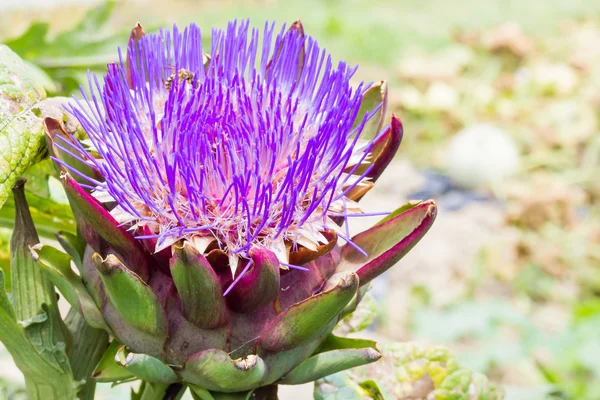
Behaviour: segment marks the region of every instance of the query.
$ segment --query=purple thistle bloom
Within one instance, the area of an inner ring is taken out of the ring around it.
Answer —
[[[367,164],[372,142],[359,141],[364,123],[379,110],[372,110],[353,128],[367,84],[351,88],[350,80],[356,70],[341,62],[334,66],[330,57],[313,38],[283,27],[276,35],[275,24],[265,24],[261,40],[259,29],[249,29],[249,21],[230,23],[225,31],[213,28],[211,55],[203,54],[200,29],[192,24],[181,32],[176,28],[129,42],[129,62],[110,64],[102,86],[96,77],[90,80],[91,97],[70,108],[89,136],[91,144],[62,142],[56,145],[97,169],[104,181],[89,180],[94,196],[104,202],[117,203],[110,213],[142,239],[157,239],[156,252],[185,237],[202,252],[214,241],[229,255],[234,272],[239,258],[247,258],[251,246],[264,246],[276,253],[283,266],[290,266],[285,245],[313,248],[328,241],[322,232],[333,229],[348,237],[331,218],[344,218],[361,213],[357,203],[346,197],[349,190],[365,182],[369,168],[359,176],[351,174],[362,164]]]

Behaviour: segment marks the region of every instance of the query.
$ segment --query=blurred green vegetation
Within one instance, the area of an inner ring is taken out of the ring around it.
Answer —
[[[75,93],[79,85],[87,85],[87,69],[100,73],[108,62],[116,59],[115,47],[125,44],[130,27],[139,19],[150,32],[162,24],[195,22],[205,28],[223,25],[232,18],[250,17],[256,25],[267,19],[291,22],[301,17],[307,31],[318,39],[336,58],[360,65],[358,79],[390,81],[390,110],[401,115],[407,132],[401,153],[417,166],[444,170],[444,151],[456,131],[478,122],[491,122],[505,130],[515,141],[522,155],[521,172],[504,187],[504,226],[513,240],[482,248],[477,259],[463,261],[471,273],[463,277],[466,289],[441,306],[429,301],[434,288],[415,285],[410,306],[409,337],[450,346],[464,365],[485,373],[495,381],[507,383],[507,399],[551,399],[594,400],[600,398],[600,181],[600,2],[561,0],[492,0],[475,2],[460,0],[398,0],[202,1],[104,3],[98,6],[16,11],[2,14],[10,23],[0,25],[0,39],[33,65],[51,96]],[[0,241],[4,250],[7,232],[1,230]],[[495,296],[486,294],[491,284]],[[7,255],[0,248],[0,262]]]

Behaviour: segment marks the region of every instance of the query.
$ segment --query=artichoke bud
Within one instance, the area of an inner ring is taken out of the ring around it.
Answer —
[[[79,121],[90,139],[82,142],[65,133],[56,120],[45,121],[49,146],[86,245],[66,236],[58,237],[79,268],[80,276],[66,267],[44,266],[73,304],[80,306],[88,320],[112,333],[114,339],[97,372],[98,379],[109,381],[131,376],[157,383],[183,382],[197,389],[223,393],[245,392],[280,382],[303,383],[349,367],[376,361],[380,355],[375,345],[330,339],[330,333],[344,314],[352,311],[363,296],[359,289],[400,260],[423,236],[435,219],[435,203],[428,201],[405,205],[368,230],[351,238],[345,225],[351,217],[367,216],[357,203],[392,160],[402,138],[402,123],[393,115],[389,125],[382,129],[387,99],[386,82],[353,88],[349,81],[355,70],[342,63],[335,67],[298,21],[276,34],[274,25],[266,25],[261,45],[259,32],[244,21],[213,32],[213,50],[204,54],[199,27],[145,35],[139,23],[132,31],[126,61],[110,65],[97,97],[68,105],[69,110]],[[116,358],[117,370],[110,368]]]

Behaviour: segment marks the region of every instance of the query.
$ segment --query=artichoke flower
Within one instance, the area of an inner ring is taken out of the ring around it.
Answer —
[[[370,229],[351,238],[348,228],[349,218],[387,214],[362,212],[358,202],[370,190],[399,147],[403,133],[401,121],[394,116],[384,128],[387,93],[385,82],[353,87],[350,81],[356,69],[340,61],[336,66],[314,38],[306,35],[299,20],[287,28],[266,23],[262,32],[245,21],[229,23],[225,30],[212,29],[210,54],[203,52],[200,29],[195,25],[146,35],[139,24],[132,32],[126,54],[119,53],[120,62],[108,65],[104,81],[90,75],[90,92],[68,106],[88,137],[66,134],[62,121],[48,118],[44,121],[50,149],[78,223],[79,236],[57,235],[68,255],[44,244],[32,247],[33,255],[55,285],[90,326],[107,331],[114,340],[95,372],[96,380],[117,381],[138,378],[148,383],[189,385],[200,399],[235,393],[243,397],[275,385],[307,383],[348,368],[376,361],[382,356],[373,341],[337,337],[331,333],[336,323],[355,309],[370,281],[395,264],[421,239],[435,219],[436,209],[433,201],[413,202],[399,208]],[[79,275],[70,269],[71,260],[79,268]]]

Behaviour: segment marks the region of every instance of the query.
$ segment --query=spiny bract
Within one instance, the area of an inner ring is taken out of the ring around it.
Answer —
[[[306,36],[299,21],[275,34],[275,24],[265,24],[262,36],[246,22],[231,22],[225,31],[213,29],[211,54],[203,53],[200,31],[196,25],[145,36],[140,25],[133,29],[127,52],[119,63],[110,64],[102,85],[96,77],[90,77],[91,94],[69,106],[90,139],[80,140],[66,134],[60,121],[47,118],[45,124],[50,148],[76,217],[83,244],[59,237],[82,275],[64,283],[64,275],[53,267],[70,259],[50,246],[38,246],[32,251],[59,288],[76,288],[66,296],[92,326],[107,330],[113,337],[112,354],[130,376],[153,382],[184,382],[214,392],[245,392],[271,384],[308,382],[344,369],[374,361],[381,357],[374,342],[339,338],[330,334],[337,321],[355,309],[366,289],[366,284],[397,262],[425,234],[435,218],[436,208],[432,201],[408,203],[368,230],[350,238],[346,219],[363,214],[357,204],[390,162],[402,140],[402,125],[396,117],[382,130],[387,98],[385,82],[353,88],[349,81],[356,70],[341,62],[335,65],[313,38]],[[98,370],[96,380],[127,379]],[[347,244],[338,247],[338,237]]]

